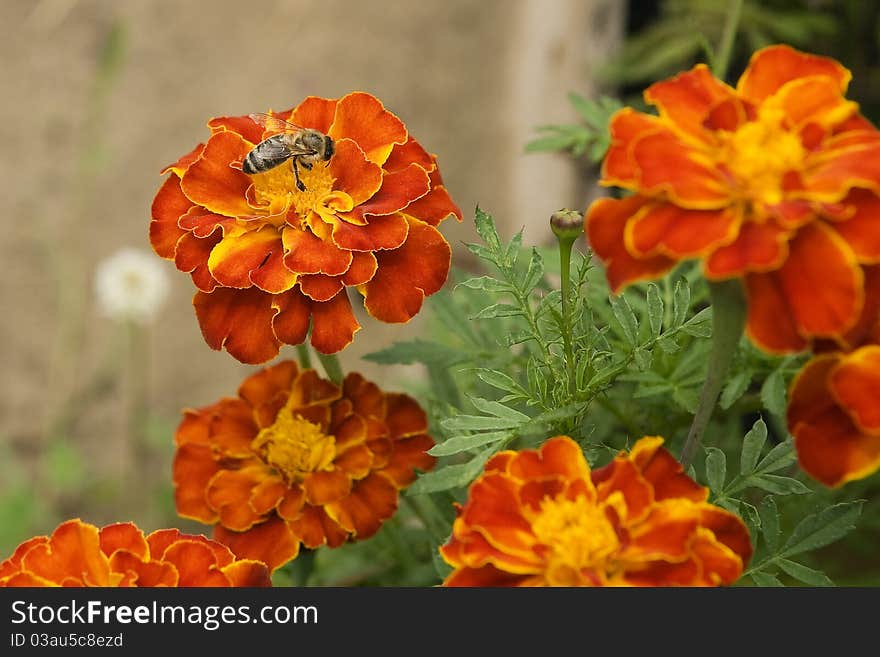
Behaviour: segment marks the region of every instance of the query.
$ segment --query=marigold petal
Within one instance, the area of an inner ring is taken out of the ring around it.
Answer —
[[[474,530],[478,530],[495,549],[520,557],[529,556],[536,541],[530,522],[524,517],[519,502],[519,493],[518,486],[513,479],[494,473],[481,475],[471,486],[469,492],[469,503],[464,506],[460,518],[461,522]]]
[[[292,111],[289,121],[297,125],[327,133],[329,130],[336,112],[338,100],[309,96]]]
[[[632,157],[636,167],[640,192],[648,195],[665,193],[677,206],[693,209],[717,209],[727,206],[731,200],[730,192],[716,166],[702,157],[673,134],[668,132],[657,132],[638,137],[632,147]]]
[[[179,158],[176,162],[164,167],[160,173],[162,175],[169,172],[173,172],[178,178],[182,176],[185,171],[201,154],[206,144],[200,142],[193,150]]]
[[[835,81],[841,92],[845,91],[851,78],[850,72],[833,59],[801,52],[786,45],[775,45],[760,50],[753,54],[747,68],[737,83],[737,91],[740,96],[754,103],[758,103],[775,93],[785,84],[794,79],[817,75],[826,76]]]
[[[234,116],[232,117],[216,117],[209,120],[207,124],[213,133],[224,131],[232,132],[242,137],[251,144],[255,145],[262,140],[264,131],[263,127],[254,121],[248,116]]]
[[[154,251],[161,257],[168,259],[174,258],[177,243],[186,232],[178,226],[178,221],[182,215],[186,214],[193,204],[183,193],[180,186],[180,180],[177,176],[173,175],[167,178],[161,186],[152,203],[149,233],[150,242]]]
[[[827,142],[820,153],[807,161],[807,168],[802,177],[805,190],[804,194],[813,200],[832,203],[842,200],[853,188],[865,188],[880,191],[880,133],[875,132],[848,134],[836,139],[848,142],[857,141],[861,143],[843,143],[836,144]]]
[[[433,438],[425,434],[422,434],[393,442],[393,449],[386,465],[379,471],[394,483],[396,487],[402,489],[413,483],[417,476],[416,470],[426,472],[432,469],[436,463],[436,458],[426,452],[434,446]]]
[[[334,459],[334,466],[343,472],[347,474],[350,479],[361,479],[368,475],[373,468],[374,464],[374,455],[370,448],[364,444],[354,445],[346,449]],[[383,470],[384,475],[388,473]]]
[[[215,213],[232,217],[249,215],[254,212],[247,202],[246,192],[251,183],[250,178],[240,170],[232,168],[229,164],[243,159],[254,146],[236,134],[227,130],[215,134],[209,139],[200,157],[186,170],[181,179],[181,189],[189,199]]]
[[[312,309],[313,326],[310,343],[317,351],[327,354],[338,352],[352,342],[354,335],[361,327],[353,313],[347,293],[342,291],[327,302],[312,302]]]
[[[412,136],[408,136],[406,142],[402,144],[395,144],[390,155],[383,165],[384,170],[390,172],[398,171],[405,168],[413,163],[418,164],[427,171],[433,171],[436,167],[436,161],[435,157],[428,153]]]
[[[799,332],[784,290],[776,272],[765,274],[750,274],[745,277],[747,305],[747,313],[746,334],[751,341],[763,350],[772,353],[785,353],[802,351],[807,345],[807,341]]]
[[[375,274],[378,268],[378,262],[375,256],[368,252],[352,251],[353,259],[348,271],[342,277],[342,282],[347,286],[357,286],[362,285],[370,281]]]
[[[256,525],[246,532],[236,532],[228,530],[221,525],[216,525],[214,529],[214,539],[228,546],[238,559],[250,559],[265,563],[272,572],[295,557],[299,554],[300,543],[290,530],[287,523],[278,517],[272,517],[265,522]]]
[[[21,559],[21,569],[39,577],[64,585],[68,578],[77,585],[104,586],[110,584],[111,574],[108,560],[100,548],[98,528],[76,518],[65,522],[57,527],[47,542],[35,545]]]
[[[428,422],[426,413],[414,399],[405,394],[393,393],[388,393],[385,399],[387,411],[385,421],[393,438],[397,439],[427,432],[428,428]]]
[[[374,162],[369,160],[357,143],[349,139],[340,139],[335,144],[335,152],[328,165],[332,176],[334,180],[333,189],[347,193],[351,198],[355,206],[359,206],[381,192],[384,183],[382,167]]]
[[[328,515],[324,508],[320,507],[305,506],[297,519],[289,523],[291,530],[302,542],[307,548],[312,549],[325,545],[332,548],[341,545],[348,538],[349,532]]]
[[[273,306],[273,296],[258,289],[239,290],[228,288],[218,288],[210,293],[200,291],[195,294],[193,302],[203,337],[211,348],[217,350],[224,348],[239,361],[250,364],[259,364],[274,358],[279,352],[280,342],[272,330],[273,319],[279,310]]]
[[[668,203],[647,205],[628,221],[624,230],[624,239],[627,251],[637,258],[664,255],[677,260],[701,255],[714,247],[729,243],[735,239],[742,223],[742,212],[736,206],[718,210],[687,210]]]
[[[771,222],[764,223],[746,222],[741,227],[738,235],[733,242],[717,249],[705,260],[704,273],[711,280],[718,280],[753,272],[771,271],[779,268],[788,255],[788,242],[791,232]]]
[[[426,195],[430,190],[430,179],[426,170],[418,164],[413,163],[408,166],[395,172],[386,172],[383,177],[381,188],[371,197],[366,201],[355,206],[350,214],[357,218],[356,223],[363,223],[367,217],[387,215],[401,211],[414,201]]]
[[[833,227],[851,248],[860,263],[875,263],[880,262],[880,223],[876,220],[880,213],[880,196],[869,190],[854,189],[844,202],[853,208],[854,212],[848,219],[835,223]]]
[[[292,289],[273,298],[272,305],[278,312],[272,320],[272,330],[279,340],[287,344],[297,345],[305,341],[309,329],[311,314],[311,302],[297,289]]]
[[[113,553],[109,561],[110,567],[114,573],[125,573],[130,577],[128,585],[142,587],[173,587],[178,586],[179,580],[178,572],[175,565],[166,562],[154,561],[145,561],[134,553],[124,550],[120,550]]]
[[[348,474],[340,469],[335,470],[312,472],[304,479],[303,486],[306,496],[306,502],[311,505],[320,506],[337,501],[349,494],[352,489],[352,481]]]
[[[118,550],[124,550],[141,559],[150,559],[149,548],[142,531],[130,522],[107,525],[99,530],[99,538],[101,549],[108,557]]]
[[[338,294],[344,287],[342,277],[333,277],[322,274],[308,274],[298,277],[299,288],[301,292],[314,301],[321,302],[328,301]]]
[[[673,499],[659,502],[652,506],[646,518],[638,524],[631,527],[629,533],[630,540],[621,552],[622,558],[633,561],[668,560],[681,560],[687,556],[690,539],[699,526],[699,512],[697,507],[689,501]]]
[[[602,165],[602,184],[608,186],[614,185],[632,189],[638,186],[638,172],[635,161],[632,156],[632,147],[636,140],[643,135],[669,129],[657,117],[640,112],[628,107],[616,112],[610,119],[609,130],[611,142]]]
[[[641,475],[639,470],[633,462],[624,456],[618,456],[612,462],[607,473],[602,472],[602,481],[594,482],[599,500],[604,501],[613,493],[621,493],[626,504],[627,522],[638,522],[644,519],[651,511],[654,499],[652,486]]]
[[[740,569],[750,561],[753,551],[748,529],[742,519],[736,515],[720,507],[709,504],[702,504],[700,508],[700,524],[703,529],[711,532],[711,538],[719,542],[728,548],[739,557]],[[734,580],[738,578],[740,574],[736,574]]]
[[[477,568],[461,568],[454,571],[443,581],[443,587],[510,587],[519,586],[525,576],[518,574],[514,574],[501,570],[490,564]]]
[[[696,502],[704,502],[708,497],[709,493],[708,489],[700,485],[688,476],[682,465],[669,451],[662,447],[663,439],[659,437],[642,437],[630,450],[629,457],[638,467],[642,476],[653,488],[654,499],[658,501],[674,498],[683,498]]]
[[[284,498],[289,488],[287,484],[278,476],[267,478],[255,485],[251,491],[250,497],[248,503],[254,512],[262,517],[271,512]]]
[[[364,252],[393,249],[397,249],[406,241],[410,228],[405,214],[396,213],[383,216],[371,216],[368,224],[360,225],[351,224],[343,220],[335,223],[333,227],[332,236],[334,243],[343,249],[354,252],[360,251]]]
[[[860,430],[873,435],[880,441],[880,345],[868,345],[844,356],[831,374],[828,383],[830,391]]]
[[[273,226],[265,226],[257,230],[245,232],[241,234],[227,235],[214,247],[208,261],[208,266],[213,277],[224,287],[247,288],[252,287],[251,272],[255,272],[266,264],[272,254],[276,254],[276,263],[281,265],[278,255],[282,250],[281,237]],[[287,280],[295,280],[295,274],[286,270],[282,275],[286,274]]]
[[[208,261],[213,248],[222,240],[222,234],[218,231],[215,235],[205,238],[198,238],[190,233],[184,234],[178,242],[174,258],[175,264],[180,271],[190,273],[194,283],[201,291],[210,292],[214,290],[218,283],[211,274],[208,265]]]
[[[723,102],[732,98],[735,93],[733,89],[716,78],[705,64],[699,64],[689,71],[681,73],[672,78],[652,84],[644,93],[645,101],[657,107],[661,116],[674,123],[676,127],[703,140],[707,137],[704,122],[712,109]]]
[[[398,493],[394,485],[387,478],[374,473],[354,483],[351,494],[342,499],[325,506],[326,513],[341,526],[359,539],[368,538],[376,533],[384,520],[391,517],[398,508]]]
[[[515,459],[511,461],[507,470],[510,475],[521,480],[552,476],[559,476],[565,479],[570,480],[582,478],[589,479],[590,475],[590,469],[579,445],[573,440],[566,436],[557,436],[549,439],[537,450],[524,450],[518,453]]]
[[[438,291],[446,281],[451,261],[451,248],[437,229],[407,216],[410,231],[404,244],[395,250],[377,252],[378,269],[374,277],[364,287],[364,305],[370,315],[382,321],[393,323],[409,321],[421,308],[424,298]]]
[[[224,575],[229,581],[229,585],[233,587],[271,587],[272,585],[269,570],[265,564],[259,561],[246,559],[241,559],[220,569]]]
[[[359,92],[354,92],[345,96],[338,101],[333,122],[327,133],[335,139],[349,138],[358,144],[371,162],[382,165],[388,158],[395,144],[406,144],[408,136],[405,126],[394,114],[384,108],[381,102],[370,94]]]
[[[205,495],[208,505],[219,513],[219,522],[224,526],[233,531],[246,531],[263,518],[248,503],[251,497],[252,490],[266,478],[266,471],[264,466],[256,465],[236,470],[220,470],[211,480],[205,490]]]
[[[843,97],[838,83],[834,79],[824,76],[812,76],[792,80],[784,85],[772,98],[767,99],[762,106],[770,110],[778,108],[783,112],[792,131],[808,124],[829,128],[842,122],[858,111],[858,104]]]
[[[230,583],[224,574],[217,568],[215,555],[211,549],[203,543],[192,540],[180,540],[168,547],[163,556],[164,560],[174,565],[179,573],[178,586],[183,587],[227,587]]]
[[[367,423],[365,419],[357,415],[351,415],[346,418],[338,425],[334,426],[332,430],[336,438],[337,450],[340,452],[355,445],[363,444],[366,440],[367,436]]]
[[[428,194],[410,203],[406,208],[406,213],[434,227],[450,216],[454,216],[460,223],[464,218],[458,205],[454,203],[445,185],[434,185]]]
[[[587,212],[585,226],[588,241],[591,247],[603,262],[610,287],[616,292],[626,285],[640,280],[656,278],[672,267],[676,261],[664,256],[655,256],[644,259],[637,259],[630,254],[626,247],[624,236],[627,223],[645,207],[648,202],[644,197],[635,195],[622,199],[602,198],[593,203]]]
[[[284,264],[290,271],[302,274],[324,273],[330,275],[341,275],[347,271],[352,261],[352,256],[350,252],[339,248],[333,243],[323,240],[308,230],[302,230],[287,226],[282,233],[282,239],[285,253]]]
[[[277,508],[278,515],[287,520],[295,520],[300,516],[305,502],[305,494],[303,490],[298,484],[288,488]]]
[[[264,368],[246,378],[238,388],[238,395],[252,407],[256,407],[264,403],[274,400],[278,395],[288,393],[293,382],[299,374],[299,369],[295,361],[286,360],[269,367]]]

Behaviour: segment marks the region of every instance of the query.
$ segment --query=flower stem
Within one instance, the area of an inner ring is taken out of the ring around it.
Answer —
[[[336,354],[324,354],[318,351],[316,351],[319,360],[326,374],[331,381],[337,385],[341,385],[344,377],[342,369]]]
[[[710,419],[730,365],[742,335],[745,322],[746,310],[743,289],[738,278],[726,281],[709,283],[710,295],[713,310],[712,329],[712,346],[707,373],[700,396],[698,404],[680,459],[683,466],[687,467],[692,461]]]
[[[312,362],[310,353],[308,347],[303,343],[297,345],[297,349],[298,359],[300,365],[302,369],[312,369]]]
[[[713,63],[713,72],[716,77],[723,80],[727,73],[729,66],[736,34],[740,20],[743,6],[743,0],[731,0],[716,53]]]
[[[559,246],[562,308],[562,333],[564,354],[568,376],[569,391],[573,393],[575,385],[575,368],[573,348],[571,341],[570,291],[570,264],[572,247],[575,241],[583,232],[583,216],[576,211],[564,209],[554,213],[550,217],[551,231],[556,235]]]

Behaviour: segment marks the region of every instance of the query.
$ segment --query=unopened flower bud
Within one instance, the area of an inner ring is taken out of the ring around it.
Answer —
[[[580,236],[583,232],[583,215],[578,211],[567,209],[562,209],[553,213],[550,218],[550,224],[553,232],[559,239],[573,240]]]

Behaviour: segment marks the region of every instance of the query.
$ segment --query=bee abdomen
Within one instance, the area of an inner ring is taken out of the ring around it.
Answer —
[[[261,157],[258,152],[257,148],[252,149],[244,159],[242,165],[242,171],[246,174],[254,174],[264,172],[276,166],[276,163],[272,162]]]

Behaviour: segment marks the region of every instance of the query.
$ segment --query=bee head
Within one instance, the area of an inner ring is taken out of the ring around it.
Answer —
[[[333,139],[329,136],[324,136],[324,160],[326,161],[330,160],[333,155],[335,151],[335,145]]]

